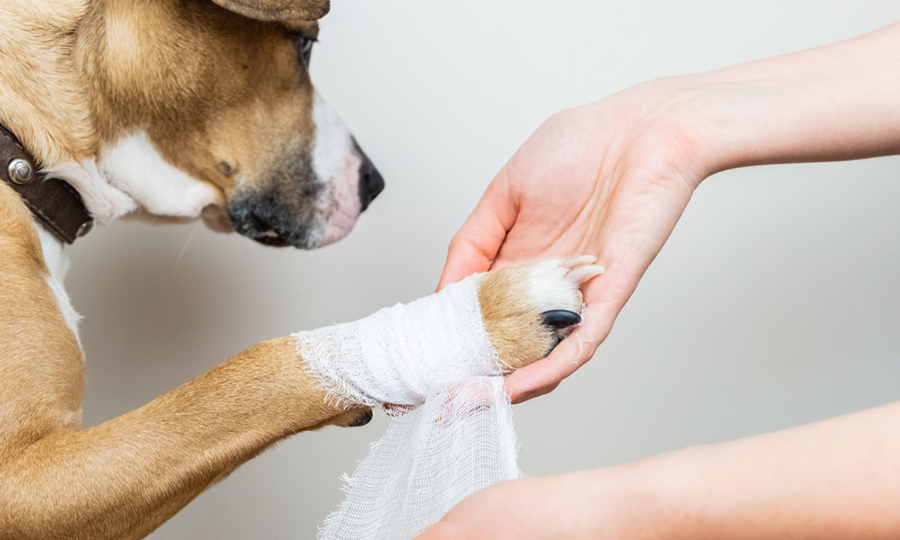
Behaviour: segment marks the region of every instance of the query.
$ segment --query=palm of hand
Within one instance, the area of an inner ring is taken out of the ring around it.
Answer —
[[[619,311],[633,292],[639,280],[668,237],[689,200],[694,188],[704,176],[694,152],[695,144],[685,131],[668,122],[647,122],[633,114],[613,113],[599,103],[555,114],[530,137],[494,179],[472,215],[454,239],[441,282],[441,286],[470,274],[523,261],[588,254],[597,256],[607,273],[589,282],[583,290],[588,311],[583,325],[547,358],[509,376],[506,389],[516,403],[553,390],[559,382],[588,360],[609,332]]]

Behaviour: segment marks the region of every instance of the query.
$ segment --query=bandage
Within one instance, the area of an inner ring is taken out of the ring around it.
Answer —
[[[442,289],[441,293],[381,310],[363,320],[296,334],[298,350],[321,386],[329,391],[329,399],[348,404],[379,406],[386,403],[414,407],[403,414],[389,414],[389,426],[383,438],[376,443],[351,477],[345,477],[347,496],[337,511],[328,517],[318,537],[324,540],[408,540],[432,525],[463,498],[494,483],[519,477],[516,440],[510,402],[503,388],[503,369],[485,330],[478,301],[478,285],[484,275],[476,275]]]

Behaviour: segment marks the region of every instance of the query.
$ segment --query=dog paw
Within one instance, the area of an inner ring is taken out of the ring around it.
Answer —
[[[595,265],[597,258],[592,256],[583,256],[565,260],[553,260],[502,269],[486,273],[479,285],[478,299],[485,328],[502,365],[512,370],[523,367],[546,356],[581,320],[580,315],[583,301],[580,287],[594,277],[603,272],[603,268]]]

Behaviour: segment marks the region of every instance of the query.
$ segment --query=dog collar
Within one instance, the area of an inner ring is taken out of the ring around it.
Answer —
[[[37,171],[35,160],[24,148],[14,134],[0,124],[0,178],[19,194],[34,216],[62,241],[71,244],[79,237],[83,236],[91,230],[93,221],[79,194],[70,184],[55,178],[49,178],[44,174]]]

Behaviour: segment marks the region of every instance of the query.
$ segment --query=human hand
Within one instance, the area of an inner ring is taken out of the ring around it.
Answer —
[[[439,287],[473,273],[524,259],[594,254],[607,271],[582,288],[589,312],[576,335],[593,337],[589,344],[567,337],[548,358],[509,375],[506,389],[517,403],[548,392],[588,359],[609,332],[618,313],[671,232],[697,185],[712,173],[729,168],[761,164],[865,158],[900,153],[900,116],[895,92],[900,54],[900,24],[838,43],[696,75],[652,81],[589,105],[555,114],[536,131],[493,180],[479,204],[452,241]],[[517,480],[494,485],[463,500],[418,540],[584,538],[762,538],[785,537],[846,538],[897,538],[900,525],[891,502],[896,500],[897,424],[900,406],[896,404],[821,423],[719,445],[691,448],[612,470],[627,471],[624,483],[607,469],[553,477]]]
[[[636,87],[592,104],[559,112],[547,120],[521,147],[489,185],[481,201],[451,242],[439,289],[470,274],[525,261],[585,254],[595,255],[606,272],[583,287],[587,310],[583,324],[545,359],[513,373],[506,381],[507,392],[516,403],[547,393],[589,359],[608,334],[620,310],[636,288],[637,283],[670,234],[697,185],[707,174],[701,158],[696,119],[669,113],[665,106],[672,92],[666,80]]]
[[[899,23],[865,35],[825,46],[694,75],[658,79],[634,87],[594,103],[555,114],[536,130],[491,182],[479,204],[452,240],[439,288],[473,273],[533,259],[594,254],[607,271],[583,288],[588,312],[581,328],[563,342],[546,359],[511,374],[506,389],[515,403],[549,392],[591,357],[611,329],[616,317],[668,237],[698,184],[712,173],[729,168],[762,164],[863,158],[900,153],[900,108],[896,107],[897,66],[900,59],[900,27]]]

